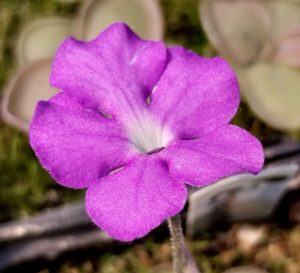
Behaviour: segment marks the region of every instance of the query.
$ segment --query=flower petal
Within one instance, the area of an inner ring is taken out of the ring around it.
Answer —
[[[212,58],[203,58],[181,47],[176,47],[169,49],[170,54],[169,63],[156,87],[152,95],[152,102],[150,106],[154,114],[158,113],[163,124],[172,129],[179,139],[191,139],[200,136],[217,127],[227,124],[233,117],[238,107],[239,101],[239,89],[237,80],[234,72],[227,62],[220,57]]]
[[[263,166],[264,158],[263,149],[261,143],[253,136],[245,130],[233,125],[226,125],[215,130],[200,138],[195,140],[177,141],[173,143],[162,152],[164,158],[168,163],[171,175],[181,179],[188,184],[195,186],[203,186],[215,182],[221,178],[239,173],[247,172],[255,174],[259,172]]]
[[[103,178],[97,183],[92,184],[87,191],[86,200],[87,211],[94,223],[108,233],[114,238],[123,241],[130,241],[143,236],[163,222],[167,218],[176,214],[182,210],[186,201],[187,195],[187,191],[185,185],[170,177],[166,163],[154,155],[149,156],[141,156],[137,157],[129,164],[122,169],[110,175]]]
[[[146,41],[139,38],[124,24],[117,23],[108,28],[94,40],[90,42],[80,42],[72,38],[66,39],[59,48],[53,63],[50,81],[53,86],[63,90],[71,94],[87,105],[97,107],[102,111],[112,115],[124,117],[135,113],[137,108],[146,106],[146,99],[154,86],[160,77],[166,65],[166,49],[163,43],[159,42]]]
[[[98,113],[90,109],[85,108],[76,102],[63,92],[56,95],[48,102],[42,101],[38,103],[30,128],[30,142],[37,156],[46,170],[48,170],[56,181],[65,186],[73,188],[84,188],[104,175],[108,173],[113,169],[122,165],[127,159],[129,155],[129,144],[120,125],[114,120],[104,118]]]

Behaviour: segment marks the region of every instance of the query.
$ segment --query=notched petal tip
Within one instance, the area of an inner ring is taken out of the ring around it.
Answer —
[[[91,47],[95,46],[99,43],[106,42],[102,39],[115,39],[117,40],[124,36],[133,36],[138,38],[134,32],[129,28],[129,26],[124,23],[120,22],[116,22],[109,26],[94,39],[90,41],[84,42],[77,39],[73,37],[69,37],[65,38],[59,46],[53,59],[51,72],[49,77],[50,85],[59,89],[64,87],[64,82],[62,82],[61,74],[64,72],[59,69],[64,66],[64,62],[66,57],[70,56],[70,52],[76,59],[76,52],[81,49],[82,50],[88,49],[89,44]]]
[[[60,67],[64,66],[63,60],[65,55],[66,56],[70,51],[72,52],[74,48],[76,48],[80,46],[81,42],[77,40],[73,37],[66,37],[68,38],[64,39],[57,49],[52,61],[50,74],[49,77],[49,82],[52,87],[60,89],[62,84],[61,81],[61,75]]]
[[[245,130],[249,135],[249,138],[253,137],[252,138],[252,143],[251,147],[248,148],[252,150],[252,151],[254,159],[253,165],[253,169],[249,169],[248,172],[254,174],[252,175],[256,175],[262,171],[264,164],[265,160],[264,151],[263,147],[260,141],[254,136]]]

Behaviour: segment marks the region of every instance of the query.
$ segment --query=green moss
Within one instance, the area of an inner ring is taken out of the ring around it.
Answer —
[[[166,23],[166,33],[165,38],[167,43],[172,44],[178,44],[186,47],[199,53],[203,53],[208,44],[207,40],[201,28],[198,12],[199,1],[197,0],[173,1],[175,0],[161,0],[164,8],[164,16]]]
[[[28,139],[27,135],[1,122],[0,123],[0,185],[1,189],[0,194],[0,222],[15,218],[28,215],[47,207],[57,205],[67,201],[77,199],[83,195],[83,192],[65,189],[56,184],[42,168],[35,157],[28,143]],[[11,0],[1,0],[0,6],[0,89],[2,89],[15,69],[15,46],[17,38],[23,26],[30,21],[46,15],[55,15],[72,16],[78,6],[78,2],[74,4],[63,4],[56,1],[42,0],[44,1],[32,0],[17,1]]]
[[[0,182],[1,186],[0,197],[0,222],[14,218],[27,215],[39,210],[45,207],[59,204],[82,195],[81,191],[73,191],[64,189],[53,182],[48,173],[43,170],[34,155],[28,143],[28,139],[26,135],[1,123],[0,124],[1,128],[0,139]]]

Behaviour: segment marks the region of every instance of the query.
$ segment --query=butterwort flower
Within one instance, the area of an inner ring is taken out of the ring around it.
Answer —
[[[263,163],[263,151],[260,142],[246,131],[236,126],[228,124],[236,112],[239,104],[239,88],[235,73],[225,60],[219,57],[213,58],[203,58],[190,51],[178,46],[168,48],[161,42],[142,40],[124,24],[116,23],[109,27],[94,40],[89,42],[80,42],[72,38],[66,39],[59,48],[53,62],[50,79],[51,85],[62,90],[48,101],[42,101],[38,103],[30,128],[30,142],[41,163],[57,182],[67,187],[77,189],[87,189],[86,198],[86,206],[87,212],[94,223],[114,238],[123,241],[129,241],[143,236],[163,222],[167,218],[178,214],[183,208],[187,198],[187,185],[199,187],[211,184],[221,178],[238,173],[247,172],[255,174],[261,170]]]

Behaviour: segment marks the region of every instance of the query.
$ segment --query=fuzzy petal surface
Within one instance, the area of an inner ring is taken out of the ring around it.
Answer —
[[[222,58],[203,58],[181,47],[166,48],[162,42],[142,40],[123,23],[117,23],[110,26],[94,40],[89,42],[81,42],[71,38],[66,39],[59,48],[53,61],[50,79],[51,85],[62,91],[48,101],[39,101],[30,128],[30,143],[44,168],[48,171],[58,183],[71,188],[87,188],[86,199],[87,212],[94,223],[114,238],[121,241],[130,241],[142,237],[158,226],[166,219],[179,213],[183,208],[187,198],[187,184],[198,186],[207,185],[227,176],[243,172],[257,173],[261,170],[264,160],[262,147],[258,140],[246,131],[238,127],[228,124],[236,112],[239,104],[239,88],[235,74],[229,64]]]
[[[117,167],[122,166],[130,155],[128,151],[129,143],[121,126],[114,120],[105,118],[95,111],[84,107],[65,93],[59,93],[47,102],[43,101],[39,102],[33,119],[30,128],[30,143],[44,168],[49,171],[55,180],[62,185],[72,188],[85,188]]]
[[[152,93],[152,102],[150,106],[153,113],[160,117],[162,124],[172,129],[179,139],[192,139],[202,135],[220,126],[227,124],[232,118],[236,112],[239,104],[239,86],[234,71],[226,61],[222,57],[210,58],[205,58],[183,48],[179,47],[174,47],[169,49],[169,58],[168,65],[158,83]]]
[[[86,105],[98,108],[102,112],[121,118],[123,121],[129,118],[134,120],[138,111],[146,105],[146,99],[154,85],[156,84],[166,66],[167,50],[162,42],[155,42],[142,40],[135,34],[125,24],[117,23],[109,27],[94,40],[90,42],[80,42],[72,38],[68,38],[62,43],[57,52],[52,65],[52,70],[50,81],[53,86],[63,90],[71,94]]]
[[[210,184],[224,177],[240,173],[248,173],[257,174],[262,168],[264,160],[264,155],[261,143],[247,131],[236,126],[230,125],[226,125],[212,131],[199,139],[186,141],[175,141],[163,151],[162,157],[168,162],[170,174],[182,180],[186,183],[195,186],[202,186]]]
[[[178,213],[183,209],[187,196],[186,186],[182,183],[170,176],[165,162],[153,155],[149,157],[140,155],[142,156],[137,157],[129,164],[122,169],[110,175],[103,178],[97,183],[92,184],[89,188],[86,195],[86,205],[87,211],[94,223],[109,234],[115,239],[123,241],[130,241],[143,236],[163,222],[165,219]]]

